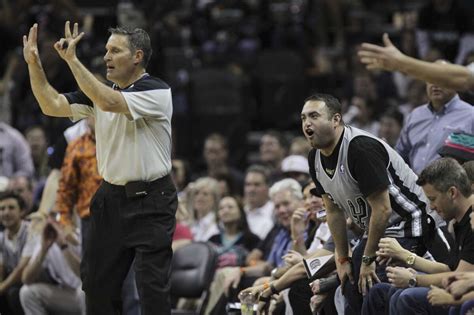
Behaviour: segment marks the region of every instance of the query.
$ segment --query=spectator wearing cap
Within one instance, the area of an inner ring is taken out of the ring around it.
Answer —
[[[292,178],[296,180],[302,185],[308,182],[309,178],[309,168],[307,158],[299,155],[291,155],[282,160],[281,166],[281,170],[285,177]]]
[[[431,83],[427,83],[426,91],[430,102],[413,110],[411,114],[407,117],[406,123],[401,132],[400,138],[395,148],[398,152],[411,167],[415,173],[419,174],[430,162],[439,158],[438,150],[443,144],[448,135],[453,132],[462,132],[474,134],[474,108],[469,104],[461,100],[455,90],[440,87]],[[446,64],[446,62],[438,60],[437,63],[442,64]]]

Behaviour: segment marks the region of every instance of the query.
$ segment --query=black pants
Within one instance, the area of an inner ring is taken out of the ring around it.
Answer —
[[[23,309],[21,305],[19,294],[20,289],[22,285],[15,285],[7,289],[5,293],[0,296],[0,314],[5,315],[24,315]]]
[[[110,315],[121,314],[121,290],[123,282],[135,257],[136,282],[141,304],[142,315],[170,314],[169,289],[169,278],[172,255],[171,243],[175,225],[175,214],[177,207],[177,197],[176,190],[169,175],[148,184],[148,195],[139,198],[127,199],[125,192],[125,187],[110,184],[104,181],[99,188],[91,202],[91,213],[89,237],[81,267],[81,274],[83,282],[83,288],[86,294],[87,315]]]

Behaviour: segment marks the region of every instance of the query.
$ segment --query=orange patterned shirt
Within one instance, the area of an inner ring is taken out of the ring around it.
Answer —
[[[97,166],[95,137],[91,133],[87,133],[82,136],[68,145],[62,167],[55,208],[61,215],[60,221],[66,225],[70,225],[74,207],[81,218],[89,217],[89,208],[91,199],[100,185],[102,179],[98,172]]]

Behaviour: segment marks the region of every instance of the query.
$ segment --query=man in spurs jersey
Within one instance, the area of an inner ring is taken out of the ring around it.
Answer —
[[[428,202],[420,187],[416,183],[417,177],[398,154],[386,143],[374,136],[359,129],[345,125],[342,119],[340,102],[331,95],[317,94],[306,99],[301,115],[303,132],[313,148],[308,157],[312,178],[316,185],[316,192],[323,198],[327,211],[327,220],[336,246],[337,268],[346,301],[346,314],[359,314],[361,309],[362,297],[376,282],[386,281],[385,266],[376,264],[376,253],[380,238],[386,236],[395,237],[403,247],[420,254],[425,251],[422,238],[427,226],[428,218]],[[365,233],[363,238],[350,257],[347,240],[345,220],[346,215],[350,217]]]

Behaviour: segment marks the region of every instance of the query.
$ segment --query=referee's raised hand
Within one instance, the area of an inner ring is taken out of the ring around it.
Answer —
[[[23,38],[23,52],[24,58],[27,64],[40,64],[40,60],[39,55],[37,43],[37,33],[38,25],[35,23],[30,29],[28,35],[24,35]]]
[[[62,59],[69,61],[76,58],[76,49],[77,43],[81,40],[84,35],[84,32],[79,33],[78,28],[79,30],[78,23],[74,23],[73,30],[71,34],[70,21],[66,21],[65,26],[65,30],[64,37],[57,41],[54,45],[54,47]]]

